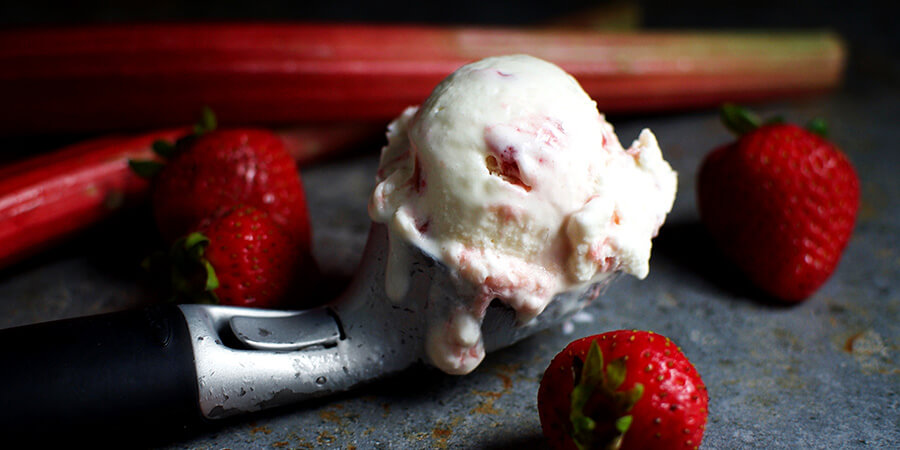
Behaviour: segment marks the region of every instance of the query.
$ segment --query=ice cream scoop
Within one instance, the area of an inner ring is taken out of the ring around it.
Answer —
[[[7,370],[0,371],[0,380],[6,392],[0,418],[6,434],[31,434],[51,423],[60,430],[81,435],[102,426],[124,433],[137,428],[178,427],[198,421],[225,418],[344,391],[426,361],[428,325],[445,318],[445,305],[458,303],[454,274],[448,267],[413,245],[406,248],[409,287],[402,305],[387,299],[385,270],[388,266],[388,228],[373,224],[360,267],[345,295],[326,307],[303,311],[280,311],[209,305],[161,305],[153,308],[37,324],[0,331],[5,346],[1,352]],[[513,310],[497,302],[488,307],[477,335],[487,351],[503,347],[560,322],[578,310],[597,294],[596,288],[558,293],[552,305],[528,323],[519,323]],[[462,328],[472,324],[447,324]]]
[[[205,305],[169,306],[0,330],[0,340],[17,345],[4,348],[3,359],[9,370],[0,371],[0,382],[6,389],[0,422],[14,430],[36,430],[48,423],[68,423],[71,430],[102,423],[106,427],[227,417],[342,391],[424,361],[450,373],[468,373],[482,360],[484,352],[507,346],[538,331],[562,322],[598,295],[601,287],[620,271],[645,277],[650,241],[671,206],[676,176],[662,159],[653,135],[645,131],[629,150],[622,149],[609,126],[573,79],[551,64],[525,56],[490,59],[464,67],[439,86],[421,108],[408,110],[391,126],[370,208],[373,223],[359,270],[346,293],[326,307],[304,311],[277,311]]]

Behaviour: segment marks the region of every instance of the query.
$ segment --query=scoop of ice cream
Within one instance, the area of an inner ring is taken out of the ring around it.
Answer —
[[[448,373],[468,373],[482,358],[479,324],[489,303],[497,298],[515,310],[520,322],[526,322],[540,313],[558,292],[586,287],[620,270],[642,279],[648,274],[651,243],[675,200],[676,175],[664,160],[654,135],[645,129],[629,149],[623,148],[609,123],[573,77],[551,63],[524,54],[489,58],[462,67],[441,82],[422,106],[409,108],[388,127],[388,144],[382,152],[376,187],[370,199],[369,212],[373,221],[388,225],[391,243],[386,282],[389,297],[400,302],[405,295],[408,272],[403,266],[402,244],[418,247],[447,266],[459,280],[457,293],[462,303],[445,307],[446,311],[430,325],[427,351],[432,363]]]

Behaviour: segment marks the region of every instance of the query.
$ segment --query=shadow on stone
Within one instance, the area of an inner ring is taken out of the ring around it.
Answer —
[[[684,222],[668,223],[660,229],[660,234],[653,240],[653,256],[689,272],[733,298],[748,299],[758,303],[773,306],[785,306],[784,302],[779,301],[754,286],[726,256],[719,250],[701,222]]]
[[[548,448],[547,443],[543,435],[538,431],[536,431],[527,435],[520,436],[501,442],[497,442],[488,444],[482,448],[486,450],[531,450],[544,449]]]

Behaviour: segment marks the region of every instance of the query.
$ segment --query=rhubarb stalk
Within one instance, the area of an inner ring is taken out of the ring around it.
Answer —
[[[128,159],[153,159],[152,143],[158,139],[174,141],[190,131],[187,127],[143,134],[138,136],[123,136],[98,138],[0,168],[0,269],[51,246],[80,231],[112,215],[124,206],[133,205],[145,197],[149,183],[129,170]],[[347,148],[373,136],[373,129],[367,126],[335,124],[313,128],[292,128],[278,131],[290,153],[301,167]]]
[[[653,111],[718,105],[724,101],[743,102],[821,92],[839,84],[844,63],[844,46],[835,35],[827,32],[737,33],[607,33],[585,30],[449,28],[402,26],[280,24],[146,24],[0,31],[0,97],[5,105],[0,112],[0,133],[131,129],[187,123],[201,106],[210,105],[225,124],[278,124],[341,120],[387,121],[408,106],[420,103],[440,80],[461,65],[486,56],[525,52],[555,62],[575,76],[604,112]]]

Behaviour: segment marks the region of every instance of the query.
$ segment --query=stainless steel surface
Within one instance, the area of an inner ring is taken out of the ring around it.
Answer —
[[[193,345],[198,379],[200,411],[208,418],[216,419],[277,406],[297,399],[324,395],[348,387],[347,383],[352,382],[341,369],[347,365],[342,355],[320,345],[290,352],[281,352],[240,348],[226,338],[230,320],[235,317],[253,317],[260,320],[293,317],[297,313],[290,311],[270,311],[230,307],[202,305],[182,305],[181,309],[186,318]]]
[[[228,322],[230,331],[239,342],[247,348],[257,350],[282,352],[306,349],[312,347],[330,347],[336,345],[341,337],[340,327],[333,313],[326,306],[314,309],[296,312],[282,317],[261,317],[246,315],[238,315],[231,318]]]

